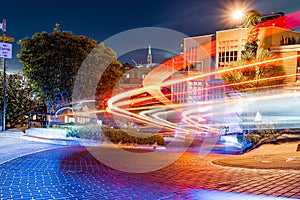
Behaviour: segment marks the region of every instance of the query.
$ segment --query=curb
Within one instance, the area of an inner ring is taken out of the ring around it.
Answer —
[[[55,144],[65,146],[101,146],[99,145],[103,142],[91,140],[86,139],[70,138],[71,139],[63,138],[44,138],[44,137],[28,135],[24,134],[22,138],[23,139],[32,141],[37,142],[47,143],[50,144]]]
[[[0,138],[2,137],[11,138],[15,138],[22,139],[30,141],[43,143],[60,145],[65,146],[98,146],[102,143],[98,141],[89,140],[74,138],[69,138],[71,139],[65,138],[48,138],[35,135],[31,135],[24,133],[20,131],[3,131],[5,132],[0,132]]]
[[[71,140],[65,139],[58,139],[46,138],[35,136],[27,135],[23,135],[23,139],[32,141],[37,142],[41,142],[45,143],[61,145],[66,146],[82,146],[80,141]]]

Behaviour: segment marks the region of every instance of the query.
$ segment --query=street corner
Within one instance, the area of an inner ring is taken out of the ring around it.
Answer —
[[[299,136],[295,137],[285,136],[284,135],[267,144],[264,144],[246,153],[238,155],[234,155],[224,158],[218,159],[211,161],[215,164],[224,166],[235,167],[249,168],[258,169],[277,169],[300,170],[300,145]]]

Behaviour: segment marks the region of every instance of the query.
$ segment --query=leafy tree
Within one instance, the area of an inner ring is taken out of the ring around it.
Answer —
[[[22,125],[22,123],[26,123],[27,117],[29,112],[35,108],[39,101],[39,97],[36,93],[30,81],[20,74],[12,74],[7,76],[7,87],[6,92],[7,90],[6,103],[6,121],[8,126],[13,127],[17,125]],[[3,73],[0,76],[0,94],[3,94]],[[3,108],[3,95],[0,95],[0,107]]]
[[[36,33],[30,38],[24,38],[17,43],[21,46],[21,49],[18,53],[18,57],[23,65],[23,72],[33,84],[40,93],[46,102],[49,112],[51,107],[58,109],[70,103],[71,99],[74,80],[82,63],[86,57],[96,46],[96,41],[84,36],[76,36],[71,32],[59,30],[59,26],[57,24],[52,33],[49,34],[45,32]]]
[[[256,57],[257,53],[258,45],[258,39],[259,29],[257,25],[258,23],[259,17],[263,16],[262,15],[259,11],[253,10],[249,10],[245,15],[244,20],[243,18],[244,23],[243,26],[249,28],[249,31],[247,39],[245,46],[245,50],[249,55],[249,53],[252,54],[253,57]],[[251,59],[250,57],[246,55],[246,56],[242,57],[246,60]]]
[[[111,48],[106,48],[103,43],[99,43],[93,50],[86,58],[82,64],[80,69],[77,74],[75,78],[74,86],[73,91],[73,101],[90,100],[95,100],[95,94],[98,95],[96,91],[97,91],[97,87],[99,83],[100,79],[104,81],[101,89],[104,93],[111,88],[110,84],[114,84],[115,79],[114,76],[119,76],[120,71],[110,71],[111,74],[107,77],[106,73],[113,66],[118,65],[117,69],[120,69],[121,64],[117,61],[116,54]]]
[[[96,92],[96,100],[97,108],[102,109],[106,108],[105,107],[106,100],[112,97],[114,89],[121,78],[124,74],[124,67],[130,67],[126,65],[122,65],[119,61],[113,61],[106,69],[103,73],[97,85]]]
[[[243,22],[243,26],[248,28],[251,27],[252,27],[258,24],[259,19],[262,15],[262,13],[256,10],[249,10],[249,12],[248,10],[244,16]]]

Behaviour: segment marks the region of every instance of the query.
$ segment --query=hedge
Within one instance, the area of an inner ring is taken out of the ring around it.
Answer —
[[[59,128],[65,129],[67,133],[66,136],[69,137],[73,137],[87,139],[106,141],[109,141],[114,143],[135,144],[143,144],[141,145],[150,144],[157,144],[163,146],[167,145],[163,137],[159,135],[153,135],[142,133],[141,132],[132,130],[131,132],[126,131],[126,132],[120,129],[116,128],[111,128],[106,126],[96,125],[92,124],[94,125],[74,126],[69,126],[61,127]]]

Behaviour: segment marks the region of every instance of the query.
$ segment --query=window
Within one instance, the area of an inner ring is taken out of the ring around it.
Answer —
[[[194,63],[196,64],[196,67],[197,71],[202,72],[204,71],[203,66],[203,62],[201,61],[202,62],[198,62]]]
[[[191,47],[187,47],[186,50],[186,57],[187,61],[196,61],[197,59],[197,46],[193,46]]]
[[[189,97],[188,98],[188,102],[197,102],[205,100],[205,92],[204,88],[203,81],[191,81],[187,84],[189,85],[188,92]]]
[[[222,41],[218,43],[218,58],[219,56],[218,63],[218,67],[223,67],[227,66],[231,62],[237,61],[238,55],[238,40],[229,40],[227,41]]]

